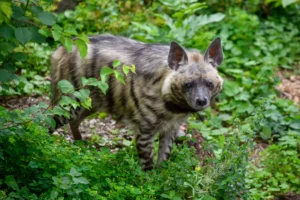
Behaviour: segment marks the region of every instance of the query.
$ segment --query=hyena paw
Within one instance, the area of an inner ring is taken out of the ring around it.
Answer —
[[[180,128],[176,133],[176,138],[178,138],[186,135],[186,128],[187,130],[186,124],[182,124],[180,127]]]

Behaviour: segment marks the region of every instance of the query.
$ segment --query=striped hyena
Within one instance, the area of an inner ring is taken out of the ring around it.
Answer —
[[[55,116],[56,128],[69,123],[75,140],[82,139],[78,127],[82,120],[96,111],[111,113],[120,121],[125,122],[135,133],[137,151],[144,170],[152,169],[154,165],[153,158],[153,146],[155,134],[159,132],[159,139],[158,164],[168,158],[170,154],[173,140],[180,127],[185,121],[189,113],[197,112],[209,106],[213,98],[220,92],[223,82],[216,69],[223,61],[223,57],[220,38],[217,38],[210,44],[203,57],[198,51],[185,49],[175,42],[171,42],[170,46],[143,43],[131,39],[109,35],[89,37],[88,52],[86,58],[82,60],[75,45],[70,53],[63,47],[59,47],[52,56],[52,68],[51,72],[52,86],[52,105],[56,104],[61,95],[56,83],[64,79],[70,81],[76,89],[81,87],[81,77],[91,77],[98,78],[102,66],[112,66],[113,60],[118,60],[123,64],[136,65],[136,74],[132,73],[125,77],[126,86],[117,80],[113,76],[109,76],[108,81],[109,89],[105,96],[97,87],[91,87],[92,108],[89,110],[82,108],[70,111],[71,119]]]

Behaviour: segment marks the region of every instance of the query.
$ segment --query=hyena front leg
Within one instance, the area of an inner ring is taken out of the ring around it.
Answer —
[[[159,136],[159,148],[158,153],[157,166],[159,167],[161,163],[162,162],[166,161],[169,157],[172,149],[172,145],[178,131],[178,129],[174,129],[167,132],[161,132]]]
[[[154,165],[153,156],[154,155],[153,150],[154,138],[155,134],[154,129],[148,128],[147,129],[143,128],[139,128],[136,132],[136,145],[140,163],[142,166],[143,170],[149,170],[153,169]]]

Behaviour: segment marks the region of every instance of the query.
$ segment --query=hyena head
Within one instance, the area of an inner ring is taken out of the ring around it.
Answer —
[[[201,110],[209,106],[213,98],[221,91],[223,82],[222,78],[220,77],[216,68],[223,62],[223,56],[220,38],[216,38],[209,46],[203,56],[199,53],[195,51],[186,52],[178,43],[174,42],[171,43],[168,58],[168,65],[173,70],[167,77],[164,83],[162,91],[167,98],[168,99],[166,105],[172,109],[177,108],[178,112],[193,112]]]

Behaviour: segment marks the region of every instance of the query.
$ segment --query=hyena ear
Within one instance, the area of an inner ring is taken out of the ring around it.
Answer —
[[[204,57],[204,61],[212,64],[212,66],[216,68],[218,66],[222,63],[223,59],[223,55],[221,43],[221,39],[218,37],[214,39],[214,40],[209,46],[206,51]]]
[[[188,62],[188,58],[186,53],[184,49],[177,43],[173,41],[172,40],[170,47],[170,49],[168,57],[168,64],[170,68],[176,71],[180,66],[187,63]]]

